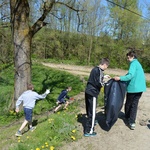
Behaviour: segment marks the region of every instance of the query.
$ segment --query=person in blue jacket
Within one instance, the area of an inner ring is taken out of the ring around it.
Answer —
[[[18,131],[17,131],[15,135],[18,136],[22,136],[22,133],[21,132],[26,125],[29,124],[30,131],[34,131],[36,127],[33,127],[32,124],[32,115],[33,109],[35,106],[36,100],[42,99],[46,98],[46,97],[50,92],[50,91],[48,88],[45,93],[41,95],[34,91],[33,92],[34,88],[33,84],[29,83],[27,86],[27,91],[23,92],[16,102],[16,110],[15,110],[18,114],[19,110],[19,107],[21,103],[23,103],[23,107],[24,111],[25,119]]]
[[[68,92],[72,90],[72,87],[67,87],[66,89],[62,90],[59,96],[58,96],[56,104],[59,105],[54,109],[54,113],[57,112],[60,107],[64,104],[65,104],[64,109],[66,109],[69,104],[69,102],[65,100],[67,99],[65,98],[69,99],[71,98],[67,95],[68,93]]]
[[[127,81],[127,90],[125,106],[125,117],[128,121],[128,124],[131,130],[134,130],[135,128],[135,124],[137,113],[138,106],[139,100],[141,97],[143,92],[146,91],[146,80],[144,72],[142,66],[138,60],[137,59],[136,53],[132,50],[126,54],[127,58],[130,63],[129,69],[127,74],[123,76],[118,77],[114,77],[114,79],[118,81],[118,80],[123,81]]]

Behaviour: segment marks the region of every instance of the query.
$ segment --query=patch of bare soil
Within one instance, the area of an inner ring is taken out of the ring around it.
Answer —
[[[95,130],[97,132],[97,136],[93,137],[85,137],[83,136],[80,140],[70,143],[66,143],[65,147],[61,147],[61,150],[78,150],[76,149],[83,150],[149,150],[150,148],[150,101],[149,103],[150,95],[150,89],[147,89],[147,91],[143,93],[139,103],[138,111],[135,130],[131,130],[126,126],[124,120],[123,121],[124,110],[124,106],[122,109],[119,115],[119,117],[117,121],[112,128],[108,131],[105,130],[104,121],[105,121],[104,116],[104,110],[101,108],[97,108],[97,113],[98,125],[96,125]],[[92,68],[91,67],[87,67],[60,64],[43,63],[43,65],[53,68],[54,68],[70,72],[71,73],[82,76],[86,75],[90,75],[89,74]],[[80,111],[83,115],[83,117],[78,120],[78,130],[80,130],[82,135],[83,133],[83,128],[85,124],[85,110],[84,97],[84,93],[81,93],[74,98],[76,99],[82,99],[80,106]],[[119,75],[123,75],[127,73],[128,72],[123,70],[117,69],[107,69],[106,74]],[[146,79],[150,81],[150,75],[148,74],[144,74],[146,75]]]

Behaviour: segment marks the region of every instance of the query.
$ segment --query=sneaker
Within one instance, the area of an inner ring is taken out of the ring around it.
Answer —
[[[37,128],[35,127],[31,127],[30,130],[32,132]]]
[[[87,137],[91,137],[96,136],[97,133],[95,132],[91,133],[85,133],[84,136]]]
[[[129,126],[131,130],[134,130],[135,128],[135,123],[130,123]]]
[[[22,133],[19,131],[17,131],[15,135],[16,136],[22,136]]]

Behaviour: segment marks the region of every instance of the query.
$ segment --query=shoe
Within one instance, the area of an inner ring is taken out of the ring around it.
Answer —
[[[15,135],[16,136],[22,136],[22,133],[19,131],[17,131]]]
[[[130,123],[129,126],[131,130],[134,130],[135,128],[135,123]]]
[[[31,127],[30,130],[32,132],[37,128],[35,127]]]
[[[87,137],[91,137],[96,136],[97,133],[95,132],[91,133],[85,133],[84,136]]]

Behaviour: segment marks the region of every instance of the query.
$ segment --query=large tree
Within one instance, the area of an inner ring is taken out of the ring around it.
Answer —
[[[33,36],[42,28],[48,23],[44,22],[49,13],[54,16],[58,18],[56,14],[61,14],[57,11],[59,11],[59,6],[62,5],[78,13],[80,4],[78,3],[78,9],[76,9],[75,5],[72,5],[71,0],[51,0],[39,1],[29,1],[33,3],[35,3],[34,2],[41,6],[41,11],[42,9],[41,16],[36,20],[32,18],[33,22],[35,20],[35,21],[32,26],[30,20],[30,6],[28,0],[10,0],[11,20],[11,26],[13,39],[14,51],[14,66],[15,72],[14,93],[14,98],[12,106],[14,109],[14,103],[18,98],[21,93],[27,89],[27,83],[31,83],[31,45]],[[75,1],[76,3],[79,1]],[[56,9],[57,7],[58,5],[58,9]]]

